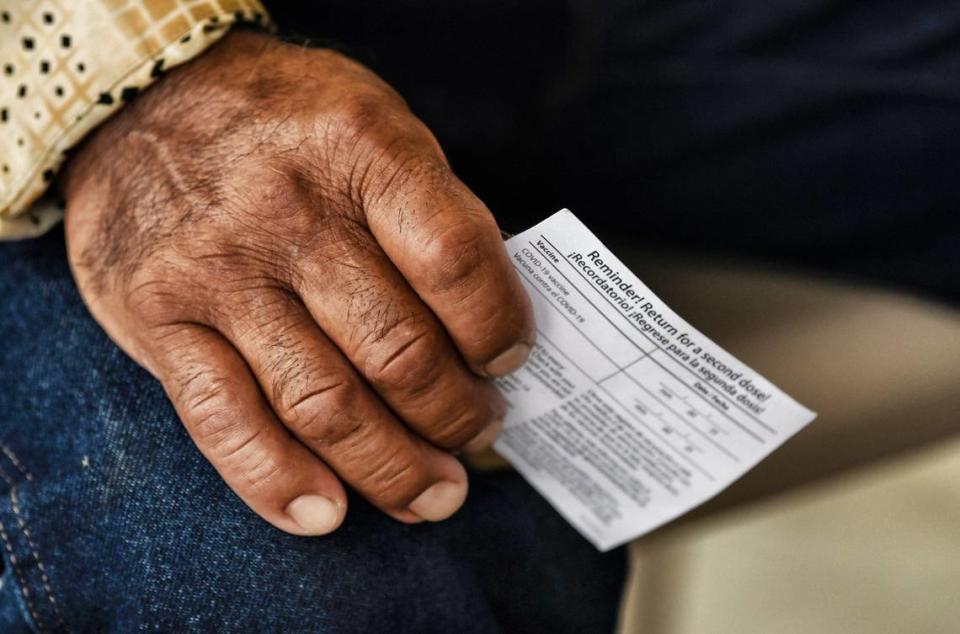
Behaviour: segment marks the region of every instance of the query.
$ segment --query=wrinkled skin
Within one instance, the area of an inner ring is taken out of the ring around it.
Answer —
[[[396,93],[370,71],[335,52],[290,46],[254,32],[236,31],[196,60],[174,70],[98,129],[69,162],[66,174],[68,253],[78,286],[94,317],[127,353],[160,380],[195,443],[235,492],[262,518],[291,534],[324,534],[337,528],[346,513],[345,482],[400,522],[440,521],[457,510],[467,494],[466,472],[453,453],[488,447],[498,432],[506,406],[490,380],[522,365],[534,340],[530,303],[511,266],[490,211],[452,173],[435,139]]]

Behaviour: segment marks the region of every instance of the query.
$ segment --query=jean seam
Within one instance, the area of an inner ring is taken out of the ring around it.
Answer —
[[[33,622],[32,624],[38,632],[42,634],[44,631],[41,620],[33,604],[26,581],[20,568],[18,561],[7,532],[2,521],[0,521],[0,537],[8,554],[9,563],[14,573],[14,576],[18,582],[18,588]]]
[[[0,450],[9,460],[20,473],[24,476],[27,481],[31,482],[33,481],[33,477],[23,464],[6,444],[0,442]]]
[[[26,524],[21,511],[14,481],[4,469],[0,466],[0,477],[10,488],[9,498],[12,510],[21,534],[25,537],[34,562],[34,566],[39,574],[42,591],[37,593],[41,599],[45,599],[50,603],[56,623],[61,629],[66,629],[44,565],[40,556],[38,548]],[[30,592],[28,587],[25,583],[25,571],[21,570],[17,574],[21,584],[21,591],[35,620],[38,631],[43,631],[37,608],[28,598]],[[0,449],[8,459],[28,481],[33,481],[33,477],[17,458],[10,449],[0,445]],[[3,538],[11,558],[11,566],[15,565],[15,554],[10,540],[4,526],[4,533]]]

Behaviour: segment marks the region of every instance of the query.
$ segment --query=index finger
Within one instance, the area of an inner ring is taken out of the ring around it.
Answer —
[[[393,183],[366,212],[368,225],[381,246],[415,291],[438,317],[473,371],[484,376],[501,376],[519,368],[525,362],[533,344],[535,332],[531,303],[510,261],[498,227],[490,211],[440,160],[425,159],[405,163],[402,174],[392,176]]]

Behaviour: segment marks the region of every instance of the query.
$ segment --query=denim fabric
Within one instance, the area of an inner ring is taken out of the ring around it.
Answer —
[[[353,496],[346,522],[336,534],[321,539],[287,536],[256,517],[224,484],[191,443],[158,384],[117,349],[89,317],[75,289],[65,259],[61,231],[36,241],[0,245],[0,520],[4,568],[0,593],[0,632],[388,632],[487,632],[506,631],[603,632],[613,628],[625,570],[623,550],[602,556],[514,474],[472,474],[470,497],[464,509],[448,522],[415,526],[400,525]]]

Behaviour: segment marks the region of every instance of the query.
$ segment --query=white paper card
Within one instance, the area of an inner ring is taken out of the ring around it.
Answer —
[[[657,297],[568,210],[563,210],[506,242],[509,255],[532,300],[539,337],[526,366],[497,382],[510,405],[503,432],[495,447],[572,525],[601,550],[608,550],[667,523],[719,493],[817,416],[689,325]]]

